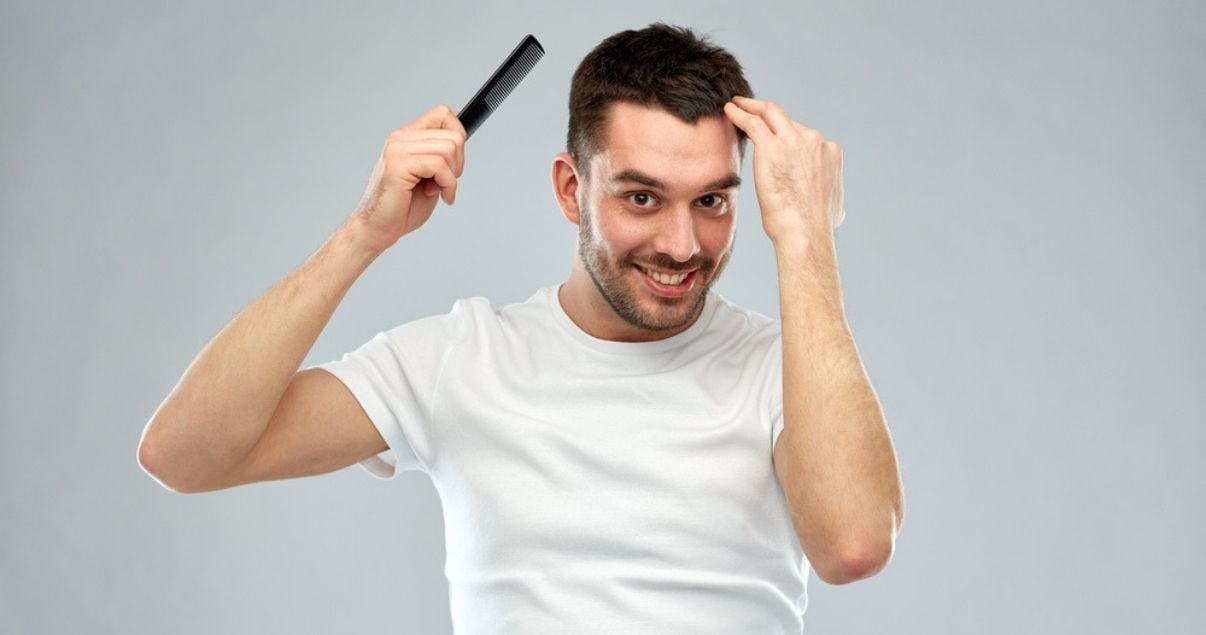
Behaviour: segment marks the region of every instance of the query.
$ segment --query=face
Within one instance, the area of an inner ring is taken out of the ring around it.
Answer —
[[[718,279],[730,257],[735,228],[735,209],[740,167],[736,130],[723,116],[703,118],[690,125],[664,110],[622,102],[613,105],[601,149],[593,156],[588,177],[579,189],[579,256],[596,289],[618,317],[630,325],[646,331],[678,331],[690,325],[701,311],[708,289]]]

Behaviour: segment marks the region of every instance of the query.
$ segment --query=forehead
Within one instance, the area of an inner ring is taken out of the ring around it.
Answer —
[[[689,189],[739,171],[738,139],[735,127],[722,115],[703,117],[690,124],[663,109],[622,101],[611,105],[602,137],[602,146],[593,159],[592,172],[606,180],[610,175],[625,170],[634,169],[657,178],[673,189]]]

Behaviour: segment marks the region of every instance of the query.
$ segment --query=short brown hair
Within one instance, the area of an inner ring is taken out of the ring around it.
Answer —
[[[724,105],[735,95],[754,96],[739,64],[730,53],[687,28],[654,23],[641,30],[627,30],[608,37],[587,54],[573,75],[570,92],[567,150],[577,163],[579,171],[586,175],[591,158],[601,148],[601,139],[610,107],[616,101],[630,101],[645,106],[661,107],[689,124],[704,116],[723,115]],[[746,135],[737,128],[739,154],[743,157]]]

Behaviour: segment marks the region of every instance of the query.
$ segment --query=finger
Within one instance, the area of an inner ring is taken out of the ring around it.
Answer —
[[[412,141],[408,143],[405,151],[409,154],[429,154],[439,156],[445,159],[456,175],[459,177],[462,171],[461,158],[458,152],[457,144],[452,140],[438,138]]]
[[[761,118],[743,109],[735,103],[731,101],[725,104],[724,109],[726,116],[753,141],[756,146],[774,137],[774,133]]]
[[[404,150],[408,154],[435,154],[449,159],[451,166],[451,161],[455,156],[455,144],[451,140],[445,139],[434,138],[432,139],[422,139],[409,141]]]
[[[440,125],[441,128],[454,131],[459,133],[467,139],[468,137],[468,133],[456,113],[449,109],[447,115],[441,120]]]
[[[433,179],[425,178],[420,183],[421,193],[425,196],[429,197],[440,191],[440,189]]]
[[[411,130],[429,128],[443,128],[448,116],[456,120],[456,115],[447,104],[439,104],[403,126],[402,129]]]
[[[408,129],[402,128],[397,130],[397,136],[399,140],[414,140],[443,139],[454,142],[454,143],[461,139],[461,135],[455,131],[451,130],[433,128],[415,129]]]
[[[456,166],[457,164],[456,174],[459,178],[463,174],[465,158],[464,155],[464,150],[465,140],[467,139],[467,135],[455,144],[456,152]]]
[[[451,168],[445,160],[437,166],[438,168],[433,176],[434,181],[441,189],[442,198],[446,204],[451,205],[454,203],[457,186],[457,180]]]
[[[457,132],[458,135],[464,135],[455,140],[454,141],[454,152],[455,174],[459,177],[463,174],[464,168],[464,147],[467,136],[462,132]]]
[[[734,102],[743,109],[763,118],[767,123],[769,128],[777,135],[782,135],[795,129],[794,123],[777,102],[762,100],[737,95],[733,97]]]
[[[420,183],[418,189],[422,195],[429,197],[434,195],[440,193],[443,200],[450,205],[454,204],[455,200],[456,186],[454,186],[450,189],[442,189],[434,179],[430,178],[424,178]]]
[[[452,131],[460,137],[456,144],[456,172],[459,177],[463,173],[464,159],[464,147],[469,135],[467,131],[455,113],[451,113],[451,116],[445,118],[440,124],[443,129]]]
[[[452,129],[428,129],[408,130],[398,129],[398,140],[408,142],[432,140],[444,140],[456,145],[453,153],[455,161],[454,166],[458,177],[463,173],[464,165],[464,146],[465,138],[463,134]]]
[[[412,157],[414,164],[410,174],[420,177],[414,186],[425,195],[429,196],[436,193],[428,183],[424,183],[424,179],[431,179],[443,194],[444,200],[451,205],[455,198],[457,181],[450,166],[444,158],[436,155],[416,155]]]

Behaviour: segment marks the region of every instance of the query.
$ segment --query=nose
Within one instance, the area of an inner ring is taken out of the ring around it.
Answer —
[[[658,229],[657,237],[654,246],[657,251],[668,255],[678,262],[686,262],[701,250],[696,230],[696,220],[688,206],[674,206],[663,210],[663,221]]]

